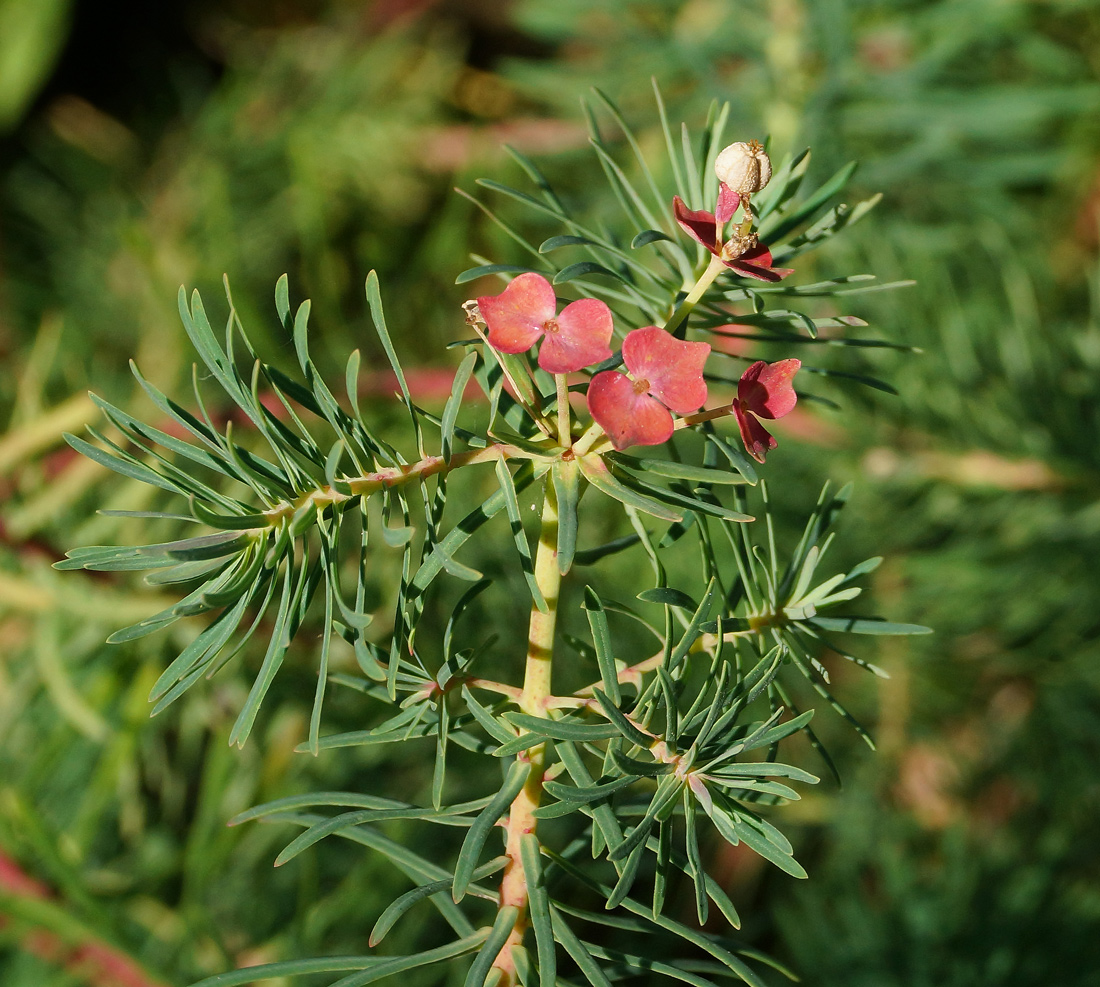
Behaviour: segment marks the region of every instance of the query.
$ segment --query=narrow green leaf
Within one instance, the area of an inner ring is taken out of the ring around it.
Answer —
[[[808,874],[792,855],[763,836],[761,831],[739,814],[732,817],[733,825],[740,839],[753,850],[791,876],[801,879],[807,878]]]
[[[745,740],[742,746],[742,750],[747,751],[771,746],[802,729],[812,718],[814,710],[810,709],[780,724],[756,732]]]
[[[584,592],[584,607],[590,628],[599,669],[604,690],[614,706],[618,707],[622,700],[618,680],[618,673],[612,651],[610,636],[606,614],[599,596],[592,587],[586,586]]]
[[[666,762],[654,761],[643,761],[626,756],[618,750],[610,749],[611,759],[617,768],[631,776],[632,781],[642,777],[657,778],[670,774],[675,770],[675,765]]]
[[[745,523],[753,521],[754,517],[725,507],[709,499],[698,497],[688,496],[670,489],[648,483],[628,472],[623,472],[621,476],[624,485],[644,496],[650,496],[657,500],[698,513],[737,523]]]
[[[541,244],[538,249],[539,253],[546,253],[562,247],[571,246],[590,246],[595,245],[594,241],[586,237],[569,234],[550,237]]]
[[[423,900],[448,890],[452,880],[448,878],[417,886],[393,901],[378,918],[369,936],[368,944],[372,949],[380,943],[392,928],[414,905]],[[509,857],[502,855],[480,867],[474,872],[474,880],[481,880],[501,870],[507,864]]]
[[[338,981],[328,987],[366,987],[367,984],[393,977],[403,972],[450,959],[470,952],[482,945],[487,938],[487,933],[482,929],[470,936],[440,947],[404,957],[396,957],[383,960],[369,970],[359,974],[353,974]]]
[[[555,937],[562,945],[581,971],[587,981],[594,987],[613,987],[601,969],[599,965],[572,930],[563,914],[555,907],[551,907],[552,924]]]
[[[630,245],[632,249],[638,249],[651,243],[659,241],[675,242],[672,237],[658,230],[650,229],[639,232],[633,238]]]
[[[392,799],[356,792],[334,791],[319,791],[288,796],[256,806],[237,814],[228,821],[226,825],[232,827],[272,815],[298,809],[325,806],[372,808],[408,808],[409,804]]]
[[[651,474],[673,478],[691,480],[702,483],[725,484],[743,484],[747,479],[739,473],[667,460],[646,458],[640,459],[620,453],[607,453],[604,458],[608,461],[642,475]]]
[[[495,468],[499,489],[503,496],[515,545],[519,553],[521,567],[534,605],[543,613],[548,613],[548,608],[534,571],[534,565],[526,535],[516,489],[510,470],[503,459],[496,459]]]
[[[450,395],[444,409],[441,430],[442,452],[444,460],[449,464],[451,459],[456,420],[460,409],[466,387],[478,358],[476,351],[472,351],[463,360],[456,371]]]
[[[462,696],[470,712],[490,737],[499,743],[504,744],[516,739],[515,733],[508,728],[503,721],[478,702],[468,687],[463,685],[461,691]]]
[[[490,179],[477,179],[476,183],[481,186],[500,193],[509,197],[538,212],[558,219],[562,218],[561,212],[556,208],[546,204],[526,193]]]
[[[288,559],[278,612],[263,662],[247,698],[230,733],[229,744],[242,747],[253,726],[262,701],[282,662],[289,642],[284,645],[283,640],[287,628],[291,604],[296,591],[292,589],[293,563]],[[300,580],[304,581],[304,566]]]
[[[385,321],[380,293],[377,273],[372,270],[367,276],[365,288],[368,305],[376,332],[398,381],[403,396],[407,404],[411,404],[411,397],[405,377],[391,340]]]
[[[493,828],[524,785],[531,769],[528,763],[517,760],[508,770],[501,788],[471,826],[464,840],[456,864],[452,888],[452,899],[457,903],[463,898],[470,883],[481,852]]]
[[[646,849],[645,838],[651,830],[653,821],[646,815],[627,839],[610,853],[616,854],[615,860],[619,860],[629,846],[629,855],[623,865],[616,884],[604,905],[607,910],[615,909],[629,893],[636,879],[639,868]],[[632,838],[636,838],[640,841],[631,845]]]
[[[459,274],[454,281],[456,285],[470,282],[484,276],[499,274],[517,274],[535,272],[533,268],[525,266],[506,264],[487,264],[468,269]]]
[[[770,244],[779,242],[788,234],[809,218],[831,198],[842,190],[856,171],[857,163],[853,161],[844,166],[805,200],[772,223],[764,222],[759,232],[762,241]]]
[[[516,737],[508,742],[504,743],[493,751],[494,756],[500,758],[513,756],[545,742],[545,736],[534,733],[526,733]]]
[[[669,671],[674,671],[690,650],[695,641],[702,632],[701,628],[708,618],[718,592],[717,578],[712,577],[708,584],[706,591],[687,628],[669,657],[666,666]]]
[[[223,515],[215,513],[207,508],[199,501],[193,498],[189,504],[196,520],[211,527],[227,530],[238,530],[261,529],[271,527],[271,521],[265,514],[245,514]]]
[[[549,719],[516,712],[511,712],[504,715],[508,721],[540,737],[579,742],[613,738],[618,732],[613,726],[606,724],[594,724],[578,722],[572,719]]]
[[[261,981],[313,974],[336,973],[352,970],[360,970],[385,961],[382,957],[365,955],[315,958],[253,965],[208,977],[191,985],[191,987],[239,987]]]
[[[615,793],[636,783],[637,777],[630,777],[619,778],[609,782],[592,786],[579,787],[563,784],[552,780],[545,783],[546,791],[561,801],[565,801],[579,804],[586,804],[606,799]]]
[[[480,799],[471,802],[453,806],[430,808],[401,804],[392,808],[368,808],[343,813],[323,819],[309,827],[286,846],[275,859],[274,865],[278,867],[288,863],[307,849],[326,837],[364,824],[393,820],[421,820],[464,828],[470,826],[473,821],[466,813],[484,808],[486,800]]]
[[[195,666],[220,650],[237,628],[243,618],[245,610],[251,598],[249,594],[244,594],[234,607],[226,609],[191,642],[158,678],[149,696],[150,703],[156,701]]]
[[[581,278],[596,275],[608,277],[620,282],[625,281],[623,277],[618,273],[600,264],[590,261],[582,261],[567,266],[555,274],[551,282],[555,285],[566,283]]]
[[[753,462],[738,445],[731,444],[715,433],[712,423],[704,423],[703,429],[706,437],[726,458],[734,469],[740,473],[748,484],[754,485],[759,481]]]
[[[588,454],[577,459],[581,472],[588,481],[602,493],[627,505],[663,520],[676,522],[682,520],[683,515],[621,483],[610,471],[599,455]]]
[[[575,460],[557,460],[552,467],[552,480],[557,503],[558,522],[557,541],[557,563],[560,574],[564,576],[570,571],[575,557],[578,525],[578,507],[580,495],[580,473]]]
[[[288,276],[285,272],[277,281],[275,291],[275,303],[280,322],[287,331],[292,331],[293,324],[290,319],[290,309]]]
[[[920,635],[933,633],[933,629],[925,626],[905,623],[896,623],[873,617],[818,617],[809,618],[808,623],[823,630],[840,631],[858,634],[898,636],[905,635]]]
[[[593,691],[605,714],[610,720],[615,729],[630,743],[648,750],[655,741],[655,738],[645,733],[635,725],[603,691],[596,689]]]
[[[617,964],[613,968],[616,978],[630,976],[650,977],[654,974],[660,974],[695,987],[718,987],[714,982],[687,970],[683,966],[668,963],[646,956],[627,953],[600,945],[585,943],[593,955]],[[728,976],[728,972],[714,963],[714,969],[707,972],[721,972]]]
[[[556,950],[548,895],[542,870],[539,839],[532,833],[521,837],[521,855],[528,891],[529,919],[535,935],[540,977],[540,987],[556,987]]]
[[[647,602],[670,606],[693,611],[699,606],[692,598],[682,591],[670,587],[664,586],[645,590],[637,594],[637,599]]]
[[[295,315],[293,327],[293,337],[296,353],[303,373],[309,373],[310,359],[308,349],[308,320],[311,308],[311,301],[307,298],[300,305]]]
[[[417,594],[422,594],[443,568],[444,558],[453,557],[453,553],[472,536],[475,531],[505,506],[505,495],[499,488],[477,508],[460,520],[451,531],[436,543],[430,556],[422,562],[409,588]],[[512,477],[513,484],[517,492],[526,488],[535,478],[534,468],[525,463]]]
[[[77,452],[119,474],[176,494],[186,494],[182,488],[149,467],[136,462],[127,461],[95,446],[80,438],[69,433],[64,433],[63,438]]]

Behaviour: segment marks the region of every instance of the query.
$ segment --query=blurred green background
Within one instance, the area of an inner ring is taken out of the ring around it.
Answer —
[[[900,392],[842,390],[793,417],[768,468],[783,533],[795,530],[824,479],[858,481],[834,563],[886,555],[872,590],[876,610],[935,627],[932,637],[887,642],[869,657],[890,671],[887,682],[836,667],[834,682],[880,743],[873,755],[826,710],[816,720],[846,778],[793,806],[787,818],[812,879],[799,883],[728,847],[714,863],[746,920],[746,937],[790,963],[808,985],[1100,985],[1100,501],[1100,82],[1100,4],[1091,0],[514,0],[161,0],[0,0],[0,773],[0,985],[136,984],[88,958],[89,942],[134,960],[148,983],[179,985],[242,963],[364,950],[366,932],[401,882],[379,859],[329,840],[279,871],[269,866],[286,834],[259,825],[226,830],[224,820],[255,802],[313,788],[376,788],[380,770],[420,798],[429,772],[416,750],[310,758],[290,753],[304,735],[314,678],[308,660],[288,668],[245,751],[225,746],[250,671],[230,669],[150,723],[145,699],[152,681],[196,627],[113,647],[101,643],[111,630],[161,607],[161,595],[133,580],[49,569],[69,546],[144,538],[136,521],[94,516],[95,507],[148,507],[149,495],[68,452],[59,434],[98,420],[86,389],[148,414],[125,365],[131,355],[162,390],[185,397],[192,358],[174,308],[178,284],[200,287],[215,312],[225,272],[249,332],[276,362],[288,353],[269,302],[276,277],[288,270],[293,294],[314,299],[315,349],[336,369],[356,345],[372,365],[361,279],[377,267],[394,331],[426,405],[445,398],[465,289],[452,285],[472,251],[515,262],[509,241],[453,190],[481,175],[521,183],[501,141],[538,158],[591,215],[612,210],[585,137],[577,98],[599,85],[655,147],[654,76],[675,118],[700,125],[712,97],[732,101],[731,140],[770,134],[777,153],[812,145],[818,179],[853,157],[861,161],[851,198],[886,193],[876,213],[809,265],[917,280],[915,288],[851,300],[879,338],[920,347],[920,355],[867,351],[866,366]],[[356,723],[354,697],[335,698],[332,717]],[[389,378],[366,378],[384,416]],[[399,929],[388,949],[415,948]]]

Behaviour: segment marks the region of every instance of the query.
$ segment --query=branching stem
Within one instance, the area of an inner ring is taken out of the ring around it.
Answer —
[[[523,687],[518,704],[523,712],[537,716],[545,714],[546,701],[550,696],[557,608],[561,582],[557,561],[558,507],[553,483],[546,481],[539,538],[535,561],[535,578],[546,604],[546,612],[533,605],[530,616],[528,644]],[[519,910],[512,932],[494,963],[501,976],[496,987],[514,987],[517,981],[513,949],[521,945],[527,922],[528,884],[520,850],[522,836],[535,831],[537,822],[533,814],[540,804],[546,768],[545,743],[531,748],[523,755],[529,763],[529,773],[524,787],[511,805],[507,823],[505,852],[509,859],[500,888],[500,907],[514,906]]]
[[[416,481],[423,482],[432,476],[445,474],[462,467],[504,459],[526,459],[537,458],[528,452],[506,443],[495,443],[481,449],[475,449],[453,455],[449,462],[440,456],[427,456],[414,463],[387,468],[358,477],[345,478],[341,481],[350,488],[350,492],[339,491],[332,486],[319,487],[302,495],[292,502],[283,502],[263,513],[273,528],[294,516],[299,510],[309,503],[319,509],[334,504],[341,504],[376,492]]]

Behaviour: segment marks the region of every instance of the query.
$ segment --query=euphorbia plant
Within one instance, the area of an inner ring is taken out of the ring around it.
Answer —
[[[854,292],[850,276],[809,284],[783,263],[843,229],[871,205],[825,207],[851,170],[800,200],[807,152],[776,168],[756,141],[720,147],[726,110],[714,114],[700,145],[667,142],[673,191],[663,189],[637,153],[647,191],[637,191],[595,130],[593,143],[625,211],[624,227],[613,235],[594,232],[572,216],[536,166],[517,154],[539,196],[485,182],[565,229],[529,251],[538,268],[486,263],[459,276],[459,283],[502,275],[508,283],[465,302],[466,352],[440,415],[421,409],[405,380],[373,273],[365,285],[371,316],[413,425],[409,443],[379,434],[358,405],[358,352],[347,363],[344,403],[327,386],[308,352],[308,301],[292,312],[285,276],[275,290],[278,317],[295,343],[300,382],[257,359],[231,305],[223,344],[216,339],[198,296],[179,296],[182,320],[207,369],[254,426],[256,442],[168,399],[139,374],[138,381],[173,427],[156,429],[101,401],[127,442],[70,440],[82,452],[189,505],[189,517],[214,532],[140,547],[75,549],[63,568],[154,569],[155,582],[195,585],[177,604],[113,636],[126,641],[195,614],[211,614],[204,628],[162,675],[151,693],[156,713],[221,667],[262,629],[269,636],[260,670],[228,739],[243,745],[281,663],[318,653],[318,679],[305,752],[363,745],[435,743],[433,783],[417,803],[374,792],[316,792],[263,805],[238,816],[304,826],[276,861],[283,864],[328,835],[341,835],[389,858],[414,886],[382,911],[368,941],[373,948],[410,909],[433,906],[451,931],[408,956],[369,955],[280,962],[214,977],[209,984],[238,984],[298,973],[333,973],[333,987],[357,987],[433,963],[466,962],[466,987],[586,980],[599,987],[628,976],[657,974],[699,985],[730,976],[762,984],[750,960],[768,961],[707,921],[714,905],[732,930],[740,925],[735,903],[708,870],[708,835],[746,845],[792,876],[806,874],[772,817],[816,776],[778,758],[783,739],[808,727],[813,711],[796,705],[805,684],[844,714],[817,656],[825,647],[864,666],[833,633],[905,634],[924,629],[846,612],[874,558],[845,573],[818,573],[844,494],[823,493],[791,555],[780,558],[754,467],[776,443],[761,423],[791,412],[806,369],[788,352],[828,329],[833,343],[858,342],[836,334],[861,320],[773,306],[775,301]],[[530,601],[525,650],[511,652],[467,618],[494,584],[461,557],[473,538],[490,554],[513,553]],[[356,691],[373,725],[350,733],[322,736],[322,700],[333,683]],[[449,801],[446,759],[456,743],[484,760],[475,798]],[[733,317],[756,346],[778,350],[740,372],[736,357],[709,351],[708,333],[729,336]],[[390,620],[368,592],[373,563],[390,552],[401,560]],[[397,843],[378,828],[386,820],[420,820],[461,838]],[[476,488],[489,470],[497,488],[466,516],[451,517],[452,485],[468,477]],[[581,543],[582,517],[611,510],[622,520],[611,541]],[[648,570],[651,583],[630,605],[612,599],[617,569]],[[564,580],[576,582],[587,638],[562,628]],[[689,547],[702,564],[695,582],[670,585],[668,563]],[[698,926],[674,918],[666,904],[681,889],[691,889]],[[352,646],[355,675],[329,667],[336,638]],[[446,604],[451,610],[437,641],[424,615]],[[481,387],[488,410],[464,410],[471,378]],[[560,268],[547,258],[568,248],[586,255]],[[560,689],[563,670],[573,678],[589,669],[588,683]],[[523,506],[538,510],[538,531],[527,531]],[[298,631],[319,621],[319,647]],[[447,583],[468,583],[456,600]]]

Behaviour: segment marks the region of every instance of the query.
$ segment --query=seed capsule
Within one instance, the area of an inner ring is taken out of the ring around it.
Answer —
[[[735,142],[720,152],[715,161],[715,171],[720,181],[727,185],[733,191],[743,196],[758,192],[766,186],[773,174],[770,160],[762,145],[756,139],[749,142]]]

